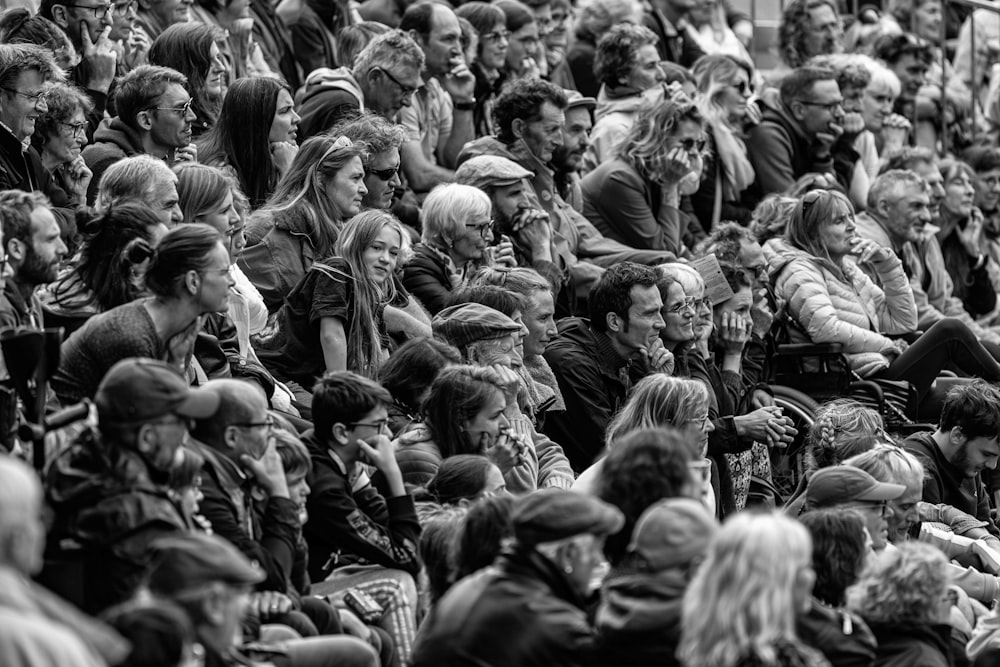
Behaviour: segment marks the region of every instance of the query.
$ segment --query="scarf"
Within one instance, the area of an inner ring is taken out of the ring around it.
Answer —
[[[749,187],[755,180],[755,174],[752,166],[747,156],[747,149],[742,140],[738,138],[727,124],[718,119],[710,119],[710,124],[712,128],[715,142],[715,154],[722,171],[723,201],[738,201],[741,193]]]

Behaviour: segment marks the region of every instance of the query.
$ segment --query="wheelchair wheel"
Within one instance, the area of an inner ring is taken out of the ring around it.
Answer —
[[[781,385],[771,385],[776,405],[782,408],[784,415],[792,419],[794,426],[798,432],[794,440],[785,450],[772,450],[772,471],[773,481],[782,498],[787,499],[793,495],[803,474],[802,463],[802,455],[806,438],[814,420],[815,413],[819,406],[818,402],[806,394],[793,388]]]

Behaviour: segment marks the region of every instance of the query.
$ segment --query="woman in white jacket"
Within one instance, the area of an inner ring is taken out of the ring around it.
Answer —
[[[910,381],[922,398],[943,368],[956,368],[965,374],[996,382],[1000,381],[1000,366],[964,325],[948,317],[917,337],[912,345],[891,335],[913,334],[917,326],[917,314],[913,295],[899,258],[890,249],[856,236],[853,206],[842,193],[816,189],[803,196],[794,209],[783,239],[771,239],[765,249],[777,295],[785,301],[787,310],[812,342],[841,342],[854,370],[861,376]],[[856,265],[868,263],[880,279],[883,288],[878,287]],[[793,338],[803,334],[793,330]]]

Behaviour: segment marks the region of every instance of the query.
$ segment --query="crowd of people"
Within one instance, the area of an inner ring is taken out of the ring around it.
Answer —
[[[853,16],[831,0],[789,0],[778,30],[780,66],[763,72],[753,62],[751,17],[718,0],[378,0],[323,2],[316,0],[44,0],[0,12],[0,346],[0,664],[10,667],[287,665],[292,667],[587,666],[779,667],[986,666],[1000,660],[1000,487],[992,484],[1000,453],[1000,77],[994,21],[932,0],[889,0]],[[806,352],[793,373],[783,361],[790,351]]]

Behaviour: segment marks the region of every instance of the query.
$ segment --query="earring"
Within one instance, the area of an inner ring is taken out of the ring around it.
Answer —
[[[568,575],[573,573],[573,567],[568,564],[563,567],[563,569],[564,573]]]

